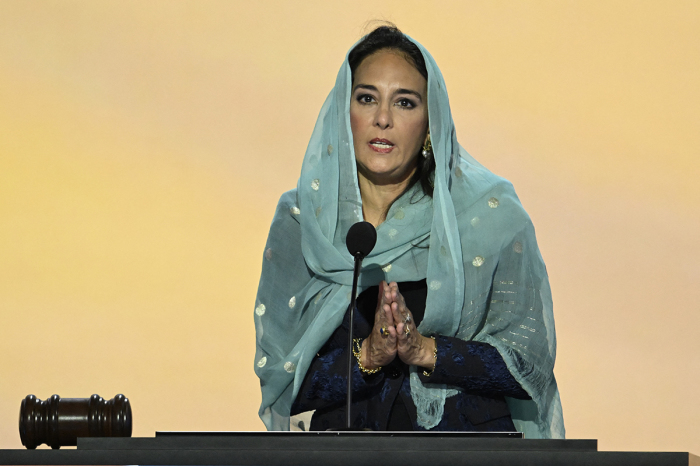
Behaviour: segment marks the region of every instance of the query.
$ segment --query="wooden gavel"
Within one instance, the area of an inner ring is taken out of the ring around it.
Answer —
[[[38,445],[45,443],[55,450],[63,446],[76,446],[78,437],[130,437],[132,432],[132,415],[129,401],[124,395],[120,394],[109,400],[105,400],[96,393],[89,398],[61,398],[55,394],[44,402],[32,395],[28,395],[21,403],[19,425],[21,442],[28,449],[35,449]]]

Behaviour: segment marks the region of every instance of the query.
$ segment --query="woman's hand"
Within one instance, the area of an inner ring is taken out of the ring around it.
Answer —
[[[374,326],[371,334],[362,343],[362,365],[367,369],[372,369],[387,365],[395,359],[397,352],[397,332],[391,307],[392,301],[392,288],[383,280],[379,285],[379,290],[377,307],[375,313]],[[392,283],[394,289],[398,290],[396,283]]]
[[[403,296],[399,293],[397,284],[393,282],[390,286],[392,303],[391,301],[391,307],[393,320],[396,324],[397,342],[397,352],[400,359],[407,365],[414,365],[426,368],[432,370],[435,365],[435,340],[421,335],[418,331],[411,312],[406,306]]]

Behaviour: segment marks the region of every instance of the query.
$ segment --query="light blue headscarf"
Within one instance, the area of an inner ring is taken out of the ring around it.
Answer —
[[[373,252],[365,259],[359,286],[361,291],[384,280],[400,282],[427,279],[428,289],[425,316],[418,329],[424,335],[444,335],[488,343],[498,349],[513,376],[533,398],[526,401],[507,398],[516,428],[530,438],[564,438],[564,427],[558,390],[553,373],[556,345],[551,294],[544,264],[537,246],[533,226],[509,182],[491,173],[465,152],[457,142],[444,80],[432,56],[414,40],[424,56],[428,73],[428,101],[431,140],[436,164],[433,197],[422,196],[417,184],[393,204],[384,223],[377,228],[378,240]],[[259,413],[268,430],[289,430],[289,410],[313,358],[342,321],[349,304],[354,262],[344,243],[349,226],[363,219],[350,122],[351,72],[346,55],[333,88],[322,108],[304,158],[297,189],[284,194],[278,204],[266,245],[254,316],[257,340],[255,370],[261,381],[262,401]],[[422,383],[412,366],[410,384],[420,426],[429,429],[440,423],[446,398],[457,392],[453,387]]]

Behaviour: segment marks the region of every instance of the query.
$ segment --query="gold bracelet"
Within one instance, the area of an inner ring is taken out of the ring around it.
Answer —
[[[364,367],[361,361],[362,357],[361,356],[361,349],[362,339],[356,338],[358,339],[353,339],[353,343],[354,343],[352,351],[357,360],[358,366],[361,371],[366,374],[374,374],[380,371],[382,368],[381,366],[374,369],[368,369]]]
[[[427,377],[430,377],[435,369],[437,361],[437,343],[435,343],[435,347],[434,349],[433,356],[434,362],[433,367],[429,372],[426,370],[423,371],[423,375]],[[435,337],[431,335],[430,339],[431,337],[435,342]]]

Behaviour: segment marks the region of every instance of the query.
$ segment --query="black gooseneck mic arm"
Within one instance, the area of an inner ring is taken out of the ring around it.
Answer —
[[[360,255],[356,255],[354,262],[354,269],[350,308],[349,321],[348,346],[347,363],[347,386],[346,409],[346,428],[351,429],[351,413],[352,391],[352,384],[353,352],[353,343],[354,337],[353,332],[354,312],[356,304],[356,299],[357,285],[361,267],[362,259],[363,259]]]
[[[351,227],[346,238],[346,242],[349,252],[354,256],[354,268],[349,318],[349,325],[347,355],[347,386],[346,409],[346,430],[351,430],[352,377],[353,359],[353,334],[354,312],[356,305],[356,300],[358,280],[360,273],[362,261],[371,251],[376,243],[377,236],[376,231],[373,225],[367,222],[358,222]]]

